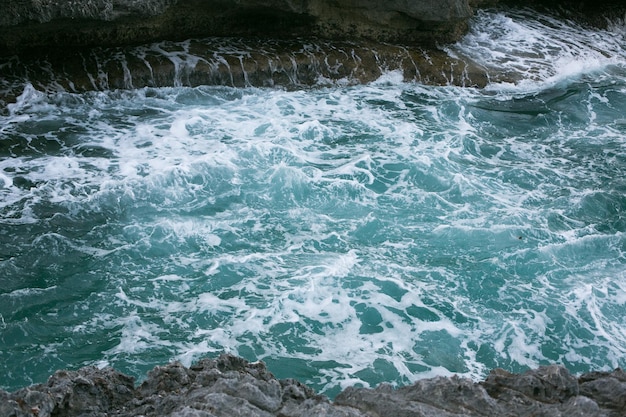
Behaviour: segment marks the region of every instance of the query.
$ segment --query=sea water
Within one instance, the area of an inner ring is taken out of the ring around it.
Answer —
[[[374,83],[359,86],[329,85],[291,91],[264,88],[196,87],[149,88],[83,93],[44,93],[25,83],[22,94],[0,116],[0,387],[9,390],[45,380],[55,369],[108,365],[140,378],[153,366],[177,359],[185,364],[225,352],[264,362],[277,377],[294,377],[332,397],[346,385],[407,384],[420,378],[452,374],[479,379],[495,366],[517,372],[543,364],[563,363],[572,373],[626,367],[626,29],[617,21],[607,30],[590,29],[527,11],[478,13],[466,38],[446,48],[450,55],[472,59],[492,73],[509,73],[514,82],[489,84],[485,89],[403,83],[401,73],[389,72]]]

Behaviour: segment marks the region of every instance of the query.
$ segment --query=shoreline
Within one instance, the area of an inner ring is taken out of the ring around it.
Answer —
[[[23,388],[11,393],[0,390],[0,416],[26,417],[71,416],[137,416],[216,417],[225,416],[294,417],[317,416],[340,417],[392,416],[469,417],[504,416],[557,416],[620,417],[626,408],[626,373],[620,369],[609,372],[589,372],[576,377],[559,365],[544,366],[519,374],[513,374],[501,369],[492,370],[484,381],[476,382],[455,376],[424,379],[407,386],[396,388],[384,383],[375,388],[347,387],[332,401],[295,379],[276,379],[263,362],[252,363],[234,355],[222,354],[216,359],[201,359],[188,368],[177,362],[155,367],[138,387],[134,379],[111,368],[84,367],[76,371],[58,371],[45,383]]]
[[[165,40],[143,43],[116,44],[58,49],[54,47],[32,50],[25,47],[22,53],[0,57],[0,111],[6,110],[7,104],[14,103],[29,83],[37,90],[49,94],[64,92],[83,93],[91,91],[124,90],[145,88],[212,86],[278,88],[290,90],[315,87],[357,85],[375,81],[387,72],[401,72],[403,81],[435,86],[451,86],[483,88],[491,83],[517,83],[520,75],[485,67],[468,57],[457,55],[451,44],[433,45],[382,41],[356,37],[352,39],[318,37],[310,33],[305,36],[301,33],[272,37],[259,33],[246,36],[223,36],[191,37],[184,40]],[[557,10],[548,8],[535,1],[525,9],[554,18],[576,22],[584,20],[580,11],[574,8]],[[606,6],[587,18],[587,24],[602,30],[601,23],[617,22],[622,8]],[[497,7],[486,7],[494,2],[489,2],[474,9],[499,12],[525,10],[503,3]]]

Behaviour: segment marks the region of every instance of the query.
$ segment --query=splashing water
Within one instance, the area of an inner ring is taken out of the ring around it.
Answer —
[[[513,73],[516,83],[493,83],[483,90],[402,83],[403,75],[393,72],[368,85],[323,87],[298,91],[230,87],[146,88],[129,91],[44,94],[29,86],[0,119],[0,361],[1,387],[9,389],[44,380],[55,368],[111,365],[138,377],[154,365],[176,359],[188,364],[199,357],[225,351],[264,361],[278,377],[296,377],[333,397],[346,384],[408,383],[423,377],[456,373],[478,379],[494,366],[516,371],[546,363],[563,363],[573,372],[626,366],[626,236],[626,126],[626,57],[623,30],[596,31],[525,12],[478,14],[471,33],[448,53],[471,58],[488,69]]]

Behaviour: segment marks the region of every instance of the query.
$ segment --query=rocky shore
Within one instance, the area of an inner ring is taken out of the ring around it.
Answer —
[[[16,54],[61,54],[81,48],[125,46],[165,40],[178,41],[191,38],[208,37],[251,37],[276,39],[315,38],[337,41],[342,40],[359,40],[429,47],[456,41],[467,32],[469,20],[477,9],[504,4],[560,9],[599,24],[606,23],[604,16],[623,17],[624,5],[622,0],[526,0],[418,0],[414,1],[396,0],[379,1],[374,0],[99,0],[3,0],[0,22],[0,57]]]
[[[346,39],[363,39],[381,42],[398,42],[424,45],[457,40],[467,29],[467,21],[473,14],[467,0],[414,1],[388,0],[384,2],[372,0],[133,0],[6,0],[0,18],[0,56],[27,51],[40,52],[51,48],[63,50],[97,46],[114,46],[142,43],[166,39],[179,40],[195,37],[221,36],[279,38],[314,37],[337,40]]]
[[[316,416],[339,417],[450,417],[515,416],[620,417],[626,415],[626,373],[620,369],[610,372],[592,372],[576,377],[559,365],[546,366],[520,374],[512,374],[500,369],[493,370],[483,382],[476,382],[454,376],[420,380],[412,385],[399,388],[383,385],[373,389],[350,387],[339,394],[333,402],[294,379],[277,380],[261,362],[251,363],[239,357],[223,355],[216,359],[203,359],[188,368],[176,362],[154,368],[138,387],[134,379],[111,368],[84,367],[76,371],[58,371],[44,384],[35,385],[10,393],[0,390],[0,417],[143,416],[199,417],[239,416],[260,417],[311,417]]]
[[[377,80],[384,72],[399,71],[405,80],[431,85],[451,85],[480,88],[491,82],[517,82],[508,74],[491,71],[468,59],[451,54],[443,45],[456,40],[466,32],[469,20],[477,9],[497,5],[522,3],[516,0],[375,1],[371,0],[94,0],[5,0],[0,18],[0,112],[15,101],[29,83],[45,93],[95,91],[152,87],[215,85],[239,87],[280,87],[291,89],[332,84],[358,84]],[[537,8],[548,7],[553,11],[558,10],[567,18],[588,19],[596,24],[623,17],[626,6],[615,0],[584,0],[552,2],[534,0],[527,3]]]

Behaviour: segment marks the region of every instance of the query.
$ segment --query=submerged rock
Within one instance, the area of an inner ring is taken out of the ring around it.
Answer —
[[[0,390],[0,416],[5,417],[138,416],[205,417],[237,416],[280,417],[373,417],[429,416],[433,417],[526,416],[561,416],[618,417],[626,414],[626,373],[619,369],[612,372],[591,372],[576,378],[561,366],[546,366],[520,374],[513,374],[500,369],[493,370],[485,381],[477,383],[460,377],[438,377],[419,381],[410,386],[395,388],[385,384],[373,389],[352,387],[345,390],[332,402],[298,381],[291,379],[277,380],[262,363],[251,363],[237,356],[223,355],[216,359],[203,359],[188,368],[177,362],[154,368],[142,384],[135,388],[134,379],[110,368],[85,367],[75,371],[58,371],[44,384],[39,384],[10,393]]]
[[[313,86],[350,85],[365,83],[379,79],[383,74],[396,71],[404,81],[412,81],[430,85],[449,85],[483,87],[490,81],[499,81],[498,74],[489,75],[485,68],[469,61],[454,57],[441,50],[427,50],[396,45],[361,42],[327,42],[319,40],[248,40],[232,38],[206,38],[177,42],[165,41],[147,45],[113,48],[95,48],[59,55],[45,55],[34,57],[15,57],[0,61],[0,111],[3,104],[14,102],[16,97],[23,93],[26,84],[31,84],[36,90],[48,93],[99,91],[113,89],[131,89],[147,87],[187,86],[274,87],[293,89]]]

